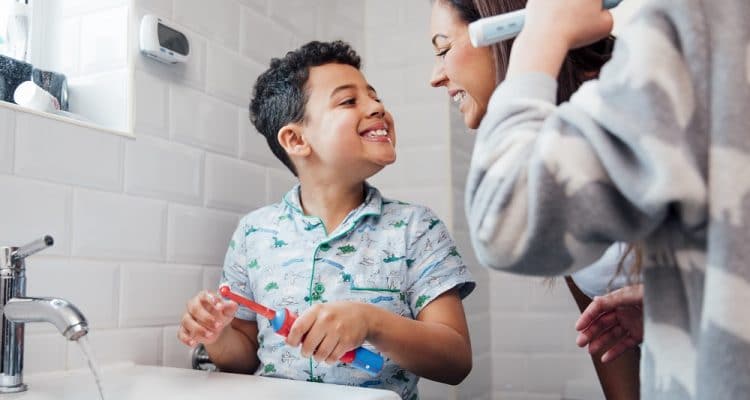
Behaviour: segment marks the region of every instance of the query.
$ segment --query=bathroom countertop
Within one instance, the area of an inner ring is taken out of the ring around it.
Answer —
[[[390,391],[270,378],[248,375],[201,371],[188,369],[127,364],[102,368],[102,375],[105,400],[161,399],[204,400],[211,398],[240,399],[248,398],[261,399],[351,400],[399,400],[400,396]],[[99,399],[93,375],[88,369],[35,374],[27,376],[24,380],[28,387],[28,391],[20,393],[2,395],[3,400],[72,400]]]

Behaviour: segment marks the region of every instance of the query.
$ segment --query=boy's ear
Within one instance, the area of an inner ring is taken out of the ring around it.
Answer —
[[[282,148],[291,156],[304,157],[310,154],[311,150],[309,145],[302,133],[301,125],[294,123],[290,123],[282,127],[277,134],[277,138]]]

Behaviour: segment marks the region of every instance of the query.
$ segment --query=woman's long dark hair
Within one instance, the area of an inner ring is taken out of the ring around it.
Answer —
[[[567,101],[578,88],[587,80],[597,77],[600,69],[610,58],[614,42],[614,38],[610,36],[598,42],[582,48],[571,50],[568,54],[562,66],[558,80],[558,88],[557,99],[558,103]],[[468,24],[479,19],[521,9],[525,7],[527,0],[436,0],[452,6],[462,20]],[[491,46],[496,72],[496,85],[504,80],[508,65],[509,57],[513,41],[508,40]]]

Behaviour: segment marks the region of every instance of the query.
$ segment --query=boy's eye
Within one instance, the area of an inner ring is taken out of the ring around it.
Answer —
[[[356,104],[356,99],[354,98],[349,98],[351,99],[346,99],[339,104],[341,105],[352,105]]]
[[[436,54],[437,57],[444,57],[446,54],[450,49],[451,48],[446,48],[442,50],[439,50]]]

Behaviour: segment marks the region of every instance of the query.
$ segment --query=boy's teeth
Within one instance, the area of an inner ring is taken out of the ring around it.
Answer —
[[[455,94],[452,99],[453,99],[454,102],[459,103],[463,100],[465,96],[465,92],[461,91]]]

